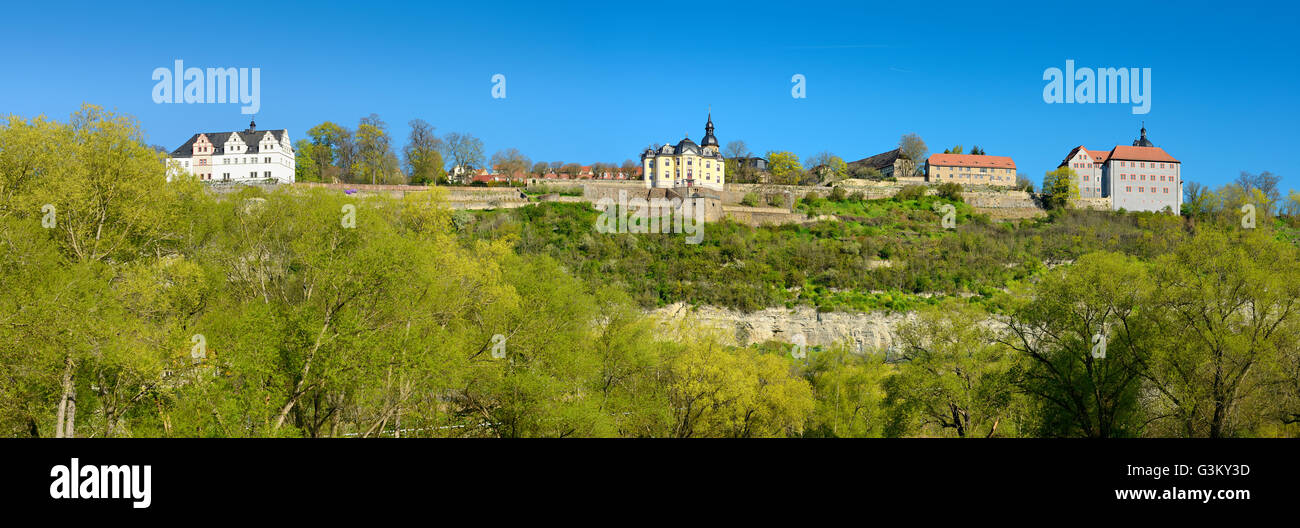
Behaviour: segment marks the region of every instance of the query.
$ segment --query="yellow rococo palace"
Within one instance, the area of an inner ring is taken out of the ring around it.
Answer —
[[[674,145],[666,144],[658,148],[648,147],[641,156],[647,188],[702,187],[722,191],[725,181],[725,161],[719,150],[710,113],[705,128],[705,136],[698,145],[688,137]]]

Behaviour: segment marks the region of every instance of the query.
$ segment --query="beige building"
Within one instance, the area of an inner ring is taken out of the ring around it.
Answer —
[[[647,188],[702,187],[717,190],[723,190],[725,182],[725,161],[719,150],[718,142],[713,133],[714,129],[710,113],[705,128],[706,134],[699,145],[687,137],[674,145],[665,144],[657,149],[647,148],[641,155],[643,173]]]
[[[951,182],[966,185],[987,185],[1013,187],[1016,182],[1016,167],[1011,157],[999,156],[956,154],[932,154],[926,162],[926,181],[935,184]]]

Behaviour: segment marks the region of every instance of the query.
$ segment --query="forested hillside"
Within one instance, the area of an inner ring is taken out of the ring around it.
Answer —
[[[161,155],[145,146],[137,123],[88,106],[66,123],[12,118],[0,127],[0,434],[7,436],[414,436],[687,437],[826,436],[1295,436],[1300,433],[1300,271],[1289,218],[1260,217],[1257,228],[1242,228],[1229,201],[1187,216],[1058,211],[1044,221],[989,223],[954,197],[907,196],[874,202],[843,196],[808,199],[800,210],[841,217],[807,226],[751,227],[725,222],[708,224],[699,246],[672,235],[605,235],[593,230],[596,213],[584,204],[548,204],[476,214],[451,211],[437,189],[398,200],[292,188],[214,196],[192,179],[167,177]],[[643,310],[678,300],[744,309],[809,303],[823,310],[904,310],[918,313],[901,331],[897,362],[827,346],[794,358],[786,342],[737,347],[720,332],[687,324],[664,327]],[[955,205],[957,229],[942,229],[934,204]]]

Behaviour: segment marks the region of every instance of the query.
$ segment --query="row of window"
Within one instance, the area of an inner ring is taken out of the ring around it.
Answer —
[[[1122,167],[1139,168],[1147,168],[1147,162],[1118,161],[1118,166]],[[1173,168],[1174,163],[1150,162],[1150,168],[1157,168],[1161,169],[1168,168]],[[1100,166],[1100,163],[1095,165],[1091,163],[1083,162],[1075,162],[1070,165],[1074,168],[1092,168],[1096,166]]]
[[[1138,181],[1147,181],[1147,175],[1143,175],[1119,174],[1119,180]],[[1159,181],[1164,182],[1175,182],[1176,178],[1172,176],[1159,175]],[[1090,181],[1090,176],[1085,174],[1082,178],[1083,181]],[[1156,181],[1156,176],[1152,175],[1150,181]]]
[[[1126,167],[1147,168],[1147,162],[1119,161],[1119,167]],[[1150,162],[1150,168],[1172,168],[1174,163]]]
[[[257,158],[225,158],[224,160],[225,164],[257,163]],[[272,163],[272,157],[265,157],[263,163]]]
[[[955,179],[962,178],[970,180],[977,179],[988,179],[992,181],[1012,181],[1012,177],[1003,175],[988,175],[978,174],[965,173],[961,174],[939,175],[935,176],[936,180],[942,180],[946,178],[951,179]]]
[[[937,170],[952,172],[958,170],[974,170],[977,168],[971,167],[949,167],[940,166],[936,167]],[[978,168],[979,172],[984,173],[989,173],[991,171],[995,173],[1010,173],[1013,169],[992,169],[985,167],[981,168]]]
[[[705,161],[705,169],[711,169],[712,167],[710,161]],[[667,159],[665,159],[662,166],[666,167],[670,166],[671,162]],[[686,162],[686,166],[692,166],[693,160],[688,159]],[[680,160],[676,160],[676,164],[680,165]],[[718,167],[721,168],[721,165]]]
[[[1147,181],[1147,175],[1120,174],[1120,180],[1139,181]],[[1176,178],[1172,176],[1159,175],[1159,181],[1166,182],[1164,181],[1175,182]],[[1156,181],[1156,175],[1150,175],[1150,181]]]
[[[690,180],[693,176],[693,171],[689,169],[686,172],[686,178]],[[674,173],[670,172],[663,178],[670,179],[674,179]],[[704,175],[706,181],[711,181],[711,175],[707,173]],[[676,177],[679,178],[681,177],[681,171],[675,173]],[[649,178],[654,178],[654,173],[649,174]]]
[[[195,154],[204,153],[211,153],[212,149],[210,146],[194,146],[193,150]],[[229,148],[232,153],[243,151],[244,146],[240,145],[235,145]],[[268,143],[262,146],[262,150],[275,150],[275,144],[272,143]]]
[[[1141,193],[1148,192],[1148,188],[1150,193],[1158,193],[1158,187],[1147,187],[1139,186],[1137,192]],[[1126,186],[1125,188],[1126,192],[1133,192],[1133,186]],[[1163,193],[1169,194],[1169,190],[1168,186],[1163,188]]]
[[[257,158],[253,157],[247,158],[223,158],[224,164],[233,164],[258,163]],[[197,165],[206,167],[208,159],[206,158],[199,158]],[[272,157],[264,157],[262,163],[272,163]],[[184,161],[183,166],[189,169],[190,165],[190,161]]]

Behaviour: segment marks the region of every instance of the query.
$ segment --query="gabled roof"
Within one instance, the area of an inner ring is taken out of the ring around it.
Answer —
[[[1088,150],[1089,155],[1093,157],[1094,161],[1098,163],[1104,163],[1109,159],[1110,155],[1110,151],[1104,151]]]
[[[277,142],[282,142],[287,132],[284,128],[276,130],[267,130],[232,132],[212,132],[195,134],[169,155],[174,158],[187,158],[192,156],[193,145],[200,135],[206,135],[213,146],[212,156],[224,154],[224,145],[230,138],[232,134],[236,134],[249,147],[247,153],[259,153],[260,140],[267,132],[271,133]]]
[[[1002,168],[1015,169],[1015,163],[1010,157],[1002,156],[955,154],[932,154],[929,158],[929,165],[948,166],[975,167],[982,168]]]
[[[847,163],[851,167],[857,167],[861,166],[878,170],[893,166],[896,160],[900,158],[908,160],[907,156],[903,155],[899,149],[895,149],[890,151]]]
[[[1104,151],[1090,150],[1083,146],[1078,146],[1071,150],[1070,152],[1058,166],[1059,167],[1065,166],[1076,156],[1078,152],[1082,151],[1089,155],[1094,163],[1104,163],[1110,156],[1110,151]]]

